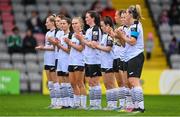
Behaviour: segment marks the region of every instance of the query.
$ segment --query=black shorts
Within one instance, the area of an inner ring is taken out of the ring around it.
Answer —
[[[60,76],[68,76],[69,74],[70,73],[59,71],[57,71],[57,75]]]
[[[113,62],[113,68],[114,72],[119,72],[119,70],[123,71],[123,60],[122,62],[120,58],[116,58],[118,59],[114,59]]]
[[[107,73],[113,73],[114,72],[113,68],[101,68],[101,71]]]
[[[85,76],[87,77],[91,77],[102,76],[101,72],[101,68],[100,64],[85,64]]]
[[[45,65],[44,64],[44,69],[47,70],[49,70],[51,72],[55,72],[55,66]]]
[[[131,77],[136,77],[140,78],[141,76],[142,69],[143,67],[144,59],[144,55],[145,54],[141,53],[135,57],[131,59],[127,62],[127,70],[128,78]]]
[[[84,70],[84,66],[73,65],[69,65],[68,68],[68,70],[69,72],[82,71]]]
[[[56,59],[55,62],[55,70],[57,70],[58,59]]]
[[[127,71],[127,62],[123,61],[123,71]]]

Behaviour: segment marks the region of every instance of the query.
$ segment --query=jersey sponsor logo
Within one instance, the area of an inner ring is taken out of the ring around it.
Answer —
[[[98,31],[93,31],[93,35],[98,35]]]

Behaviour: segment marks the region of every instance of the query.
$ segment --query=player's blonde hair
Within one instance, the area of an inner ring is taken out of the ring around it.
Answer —
[[[144,19],[142,15],[142,13],[141,6],[138,4],[134,5],[129,6],[128,10],[131,15],[132,13],[133,18],[139,20]]]
[[[80,22],[80,23],[82,30],[84,26],[83,19],[80,17],[75,17],[71,20],[76,19]]]

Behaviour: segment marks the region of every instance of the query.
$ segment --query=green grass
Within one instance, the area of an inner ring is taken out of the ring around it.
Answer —
[[[180,115],[180,96],[145,96],[145,106],[146,110],[145,113],[137,114],[136,115],[129,113],[121,113],[113,111],[95,111],[75,110],[55,110],[45,109],[49,104],[50,103],[49,96],[46,96],[38,94],[23,94],[21,95],[0,95],[0,116],[127,116],[131,115],[136,116],[176,116]],[[105,106],[105,96],[103,96],[103,106]]]

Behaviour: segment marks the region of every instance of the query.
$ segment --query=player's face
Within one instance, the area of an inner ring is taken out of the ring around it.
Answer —
[[[132,17],[132,14],[129,13],[128,9],[126,10],[125,23],[128,24],[129,24],[130,21]]]
[[[115,15],[114,19],[115,17],[115,22],[119,24],[120,22],[120,18],[119,13],[120,12],[116,11]]]
[[[87,25],[89,25],[93,22],[93,18],[91,17],[89,13],[86,13],[86,15],[85,20]]]
[[[57,18],[56,16],[55,21],[57,28],[61,29],[61,20],[58,16]]]
[[[66,20],[61,20],[61,24],[62,28],[63,31],[67,31],[69,29],[69,25]]]
[[[120,19],[121,24],[124,25],[125,25],[126,13],[122,13]]]
[[[78,32],[81,31],[81,24],[79,20],[77,19],[73,19],[72,22],[72,27],[74,31],[74,32]]]
[[[48,19],[47,17],[46,22],[45,24],[47,29],[51,29],[54,25],[53,22],[50,22],[49,17]]]
[[[105,32],[106,32],[106,24],[105,26],[104,21],[101,21],[100,23],[102,31]]]

